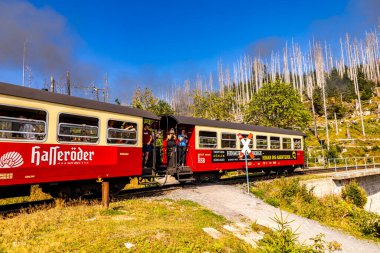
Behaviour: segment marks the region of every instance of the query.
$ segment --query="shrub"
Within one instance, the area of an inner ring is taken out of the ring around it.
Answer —
[[[378,238],[380,237],[380,221],[379,216],[369,213],[361,213],[359,221],[360,226],[361,230],[364,235],[371,235]]]
[[[327,153],[327,158],[331,159],[332,158],[338,158],[340,146],[339,148],[336,146],[331,146]]]
[[[263,190],[255,187],[253,189],[252,187],[250,191],[253,193],[251,194],[253,194],[257,197],[261,199],[264,199],[265,194]]]
[[[315,242],[311,245],[300,244],[298,241],[298,234],[290,228],[290,222],[283,218],[282,211],[279,218],[277,215],[273,220],[278,224],[278,229],[265,234],[263,238],[258,243],[258,252],[264,253],[290,252],[288,253],[318,253],[333,252],[341,249],[341,245],[335,241],[327,243],[324,239],[324,235],[320,234],[313,238],[310,239]]]
[[[266,199],[265,202],[275,207],[281,206],[280,205],[280,200],[276,198],[272,197],[270,197]]]
[[[299,180],[295,179],[287,180],[283,178],[279,180],[280,185],[281,183],[280,194],[281,195],[280,197],[284,199],[289,203],[291,203],[293,199],[300,191],[301,186],[300,185]]]
[[[342,198],[346,201],[355,205],[361,208],[363,208],[367,201],[367,198],[365,190],[358,185],[356,181],[351,181],[351,182],[345,185],[342,190]]]

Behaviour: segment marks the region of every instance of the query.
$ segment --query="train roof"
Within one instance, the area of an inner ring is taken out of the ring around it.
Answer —
[[[226,128],[233,129],[250,131],[257,132],[264,132],[280,134],[306,136],[306,134],[302,132],[293,130],[278,128],[259,126],[247,124],[235,123],[223,121],[198,118],[189,117],[173,115],[164,115],[170,117],[171,117],[177,121],[177,124],[189,125],[210,126],[208,127]]]
[[[24,98],[29,99],[60,104],[84,108],[90,109],[110,112],[123,114],[140,117],[157,120],[161,119],[156,115],[148,111],[113,104],[86,99],[78,97],[55,93],[50,92],[11,84],[0,82],[0,94]]]

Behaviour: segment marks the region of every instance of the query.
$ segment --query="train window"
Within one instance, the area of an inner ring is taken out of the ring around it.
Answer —
[[[34,141],[42,141],[45,139],[47,130],[46,131],[46,126],[47,114],[45,111],[26,108],[16,107],[10,106],[0,105],[0,139],[6,139]]]
[[[221,142],[221,148],[236,148],[236,134],[230,133],[222,133]]]
[[[267,149],[268,147],[268,141],[267,136],[258,136],[260,135],[256,136],[256,148],[259,149]]]
[[[199,147],[202,148],[217,148],[217,133],[215,132],[204,131],[200,131],[199,134]]]
[[[292,149],[291,146],[291,138],[282,138],[282,148],[285,149]]]
[[[97,118],[88,117],[76,115],[66,114],[63,113],[59,115],[58,134],[58,141],[63,142],[69,142],[92,143],[96,143],[99,138],[99,133],[98,129],[99,121]]]
[[[107,143],[112,144],[124,144],[135,145],[137,142],[137,138],[136,123],[128,122],[124,121],[110,120],[108,121],[107,136]]]
[[[270,148],[273,149],[279,149],[281,148],[280,141],[280,137],[270,137]]]
[[[302,149],[301,140],[302,139],[295,138],[293,139],[294,143],[294,149],[299,149],[297,150]]]
[[[253,149],[254,145],[253,141],[254,140],[250,141],[248,146],[249,146],[250,149]],[[248,136],[248,134],[241,134],[243,138],[247,138]],[[240,144],[241,149],[243,146],[243,144]]]

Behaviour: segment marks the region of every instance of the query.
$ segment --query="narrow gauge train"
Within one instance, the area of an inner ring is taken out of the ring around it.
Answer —
[[[303,168],[304,162],[303,139],[306,135],[302,132],[284,129],[258,126],[221,121],[196,118],[173,115],[161,115],[160,127],[164,129],[176,128],[176,132],[186,131],[188,138],[188,146],[186,156],[186,166],[173,169],[170,174],[174,174],[177,179],[181,181],[181,174],[186,175],[190,175],[198,181],[205,177],[218,180],[224,172],[230,170],[240,170],[245,169],[245,161],[238,158],[243,146],[237,136],[241,134],[244,138],[253,133],[249,146],[255,158],[248,157],[248,167],[250,171],[262,171],[267,174],[273,171],[282,173],[286,171],[291,174],[298,167]],[[182,176],[183,180],[186,181],[186,176]]]
[[[251,145],[255,157],[248,161],[249,169],[267,172],[274,170],[285,170],[292,171],[297,167],[302,167],[304,163],[303,140],[304,134],[296,131],[170,115],[158,116],[147,111],[34,89],[4,83],[0,83],[0,198],[30,195],[31,185],[39,184],[43,191],[55,197],[76,197],[88,193],[100,191],[99,181],[106,180],[110,182],[111,191],[119,191],[134,177],[151,177],[157,174],[169,174],[174,176],[181,182],[207,177],[218,178],[224,171],[244,169],[245,163],[237,159],[241,146],[236,133],[247,135],[253,132],[253,141]],[[165,159],[169,148],[156,146],[151,153],[147,168],[143,167],[143,157],[142,142],[144,122],[150,122],[155,128],[163,130],[165,140],[168,129],[174,128],[176,132],[185,131],[188,137],[188,143],[185,164],[177,166],[175,147],[170,154],[169,160]]]

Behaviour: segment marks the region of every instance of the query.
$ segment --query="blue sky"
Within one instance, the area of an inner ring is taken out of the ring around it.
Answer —
[[[23,38],[27,38],[29,46],[29,63],[33,72],[33,86],[38,87],[50,74],[61,75],[68,69],[73,72],[73,78],[77,77],[77,83],[101,83],[103,74],[108,74],[112,88],[118,90],[112,96],[124,96],[136,85],[154,88],[175,82],[179,83],[186,78],[192,78],[197,74],[206,75],[215,71],[217,59],[221,59],[225,62],[231,62],[244,53],[265,53],[271,50],[282,48],[286,41],[294,40],[302,44],[313,38],[331,41],[336,40],[347,32],[360,37],[366,30],[373,29],[376,25],[380,5],[378,0],[362,0],[276,1],[272,0],[262,1],[227,1],[223,0],[217,1],[118,1],[62,0],[50,1],[44,0],[14,1],[0,0],[0,6],[9,14],[0,19],[0,33],[9,39],[0,39],[0,80],[12,83],[21,83],[20,66],[22,59]]]

